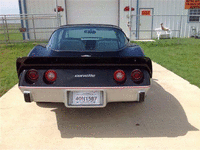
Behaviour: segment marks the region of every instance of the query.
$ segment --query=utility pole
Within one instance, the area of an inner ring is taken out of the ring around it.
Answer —
[[[130,35],[129,33],[129,38],[131,41],[131,36],[132,22],[132,0],[129,0],[129,29],[130,33],[129,31]]]
[[[59,23],[58,12],[58,0],[56,0],[56,13],[57,23],[57,27],[59,27]]]

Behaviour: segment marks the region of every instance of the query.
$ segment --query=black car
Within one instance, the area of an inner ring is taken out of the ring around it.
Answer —
[[[17,69],[19,80],[19,88],[23,93],[26,102],[59,102],[64,103],[66,107],[80,108],[97,107],[105,107],[108,102],[134,101],[143,102],[146,94],[151,85],[152,71],[152,64],[150,58],[145,57],[144,53],[140,46],[129,42],[129,40],[122,30],[119,26],[98,24],[81,24],[77,25],[71,25],[61,26],[60,28],[53,32],[48,43],[45,47],[40,45],[34,47],[30,52],[27,57],[17,58]]]

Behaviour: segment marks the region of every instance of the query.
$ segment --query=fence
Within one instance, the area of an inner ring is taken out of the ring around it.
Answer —
[[[170,29],[172,33],[171,36],[173,37],[180,38],[187,38],[192,36],[199,35],[200,37],[200,21],[189,21],[189,16],[187,15],[162,15],[142,16],[138,16],[132,15],[132,23],[131,34],[133,37],[134,35],[136,39],[150,39],[157,38],[156,32],[155,29],[161,28],[161,23],[163,23],[163,26]]]
[[[52,32],[60,26],[61,22],[61,16],[51,15],[39,15],[35,14],[33,15],[0,15],[0,43],[20,42],[25,41],[39,41],[48,40]]]
[[[0,15],[0,43],[18,42],[27,41],[37,41],[48,40],[52,32],[56,29],[61,25],[61,15],[48,15],[42,14],[38,15],[34,14],[35,15]],[[138,16],[132,15],[132,24],[129,32],[132,37],[131,40],[138,39],[152,39],[157,37],[155,29],[157,28],[161,28],[161,23],[163,23],[164,27],[168,28],[172,31],[171,37],[190,37],[196,34],[200,34],[200,21],[189,21],[189,15],[162,15],[142,16]],[[121,27],[123,28],[122,24]],[[127,27],[126,25],[123,26]]]

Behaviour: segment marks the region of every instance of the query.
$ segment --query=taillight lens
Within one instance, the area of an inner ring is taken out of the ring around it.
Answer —
[[[126,78],[126,75],[124,71],[122,70],[118,70],[114,72],[114,80],[121,83],[122,82],[124,82]]]
[[[138,69],[136,69],[132,71],[131,76],[131,77],[134,82],[138,82],[142,81],[143,77],[143,72],[140,70]]]
[[[29,69],[26,75],[27,79],[33,82],[37,81],[39,77],[38,71],[34,69],[30,69],[30,71]]]
[[[57,74],[56,71],[52,70],[49,70],[45,72],[45,77],[46,81],[51,82],[49,83],[53,83],[57,78]]]

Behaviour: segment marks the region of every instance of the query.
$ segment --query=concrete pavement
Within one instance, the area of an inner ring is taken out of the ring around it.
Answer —
[[[22,94],[16,85],[4,95],[0,98],[0,149],[73,149],[90,150],[121,149],[125,150],[138,148],[143,149],[200,149],[200,93],[200,89],[159,65],[153,62],[153,84],[144,103],[109,103],[106,108],[98,109],[69,109],[65,108],[64,104],[54,103],[25,103]]]

